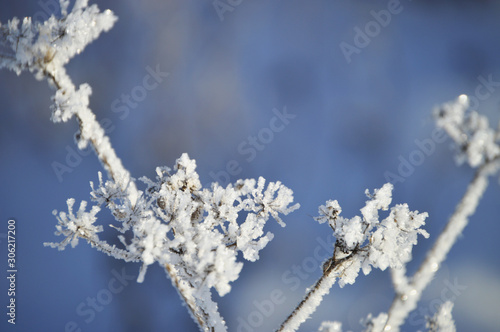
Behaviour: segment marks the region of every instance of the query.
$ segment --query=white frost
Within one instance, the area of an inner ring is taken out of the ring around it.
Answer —
[[[46,72],[56,75],[60,68],[67,64],[71,58],[80,53],[85,47],[99,36],[101,32],[108,31],[118,19],[109,9],[101,13],[96,4],[88,6],[88,0],[77,0],[69,14],[67,11],[68,1],[61,0],[62,13],[60,18],[56,18],[53,14],[46,22],[34,22],[28,17],[24,18],[21,26],[19,29],[19,19],[14,18],[5,25],[0,25],[0,40],[6,48],[10,48],[13,52],[0,57],[0,68],[5,67],[14,71],[19,75],[25,69],[36,73],[38,79],[44,78]]]
[[[295,332],[306,319],[314,312],[337,279],[340,287],[354,283],[361,269],[367,275],[373,267],[383,270],[388,267],[400,268],[411,259],[411,252],[413,245],[417,244],[417,238],[418,234],[428,237],[427,231],[421,229],[428,215],[417,211],[410,211],[406,204],[399,204],[392,207],[388,216],[380,222],[379,211],[388,210],[392,200],[392,184],[386,183],[372,194],[366,191],[368,199],[361,211],[362,216],[356,216],[350,219],[340,216],[341,208],[337,201],[327,201],[325,205],[319,206],[319,216],[315,218],[319,223],[328,222],[336,239],[333,257],[324,263],[322,276],[310,289],[304,299],[282,325],[278,331]],[[376,320],[369,317],[369,326],[383,326],[388,315],[380,316]],[[329,323],[325,323],[325,328],[333,326]]]
[[[392,184],[386,183],[382,188],[375,190],[373,194],[365,192],[369,199],[361,210],[362,217],[356,216],[350,219],[339,216],[341,209],[336,201],[327,201],[325,205],[320,206],[319,211],[320,216],[315,219],[321,223],[328,222],[332,228],[336,239],[335,252],[335,259],[341,259],[352,255],[354,260],[344,272],[339,282],[340,287],[354,283],[361,267],[365,275],[371,271],[372,266],[384,270],[388,267],[400,268],[411,259],[411,252],[413,245],[417,244],[417,237],[418,233],[428,238],[428,233],[421,228],[424,224],[428,214],[415,211],[410,211],[407,204],[398,204],[391,208],[388,216],[380,222],[379,217],[379,211],[388,209],[392,199]]]
[[[446,103],[439,107],[433,112],[438,126],[444,129],[453,140],[457,148],[456,162],[461,164],[466,161],[473,168],[477,167],[500,156],[500,137],[496,131],[492,129],[489,125],[488,119],[474,111],[469,110],[469,98],[465,95],[460,95],[455,102]]]
[[[448,302],[443,303],[433,317],[429,318],[426,326],[429,332],[456,332],[456,328],[451,312],[453,308],[453,303],[450,301],[446,301]]]
[[[70,214],[59,212],[58,234],[70,235],[76,242],[79,236],[88,240],[95,245],[104,245],[95,234],[103,228],[92,226],[101,205],[106,205],[122,226],[112,226],[121,233],[132,229],[134,237],[127,243],[122,239],[129,257],[140,260],[143,264],[138,280],[142,281],[148,265],[158,262],[163,265],[171,264],[177,268],[182,279],[203,294],[203,289],[215,288],[222,297],[231,290],[230,283],[237,279],[244,263],[237,261],[237,254],[240,250],[246,260],[253,261],[259,259],[259,253],[274,236],[270,232],[264,233],[263,227],[271,216],[284,226],[279,214],[286,214],[298,208],[298,204],[290,205],[293,201],[293,192],[278,182],[265,185],[265,180],[240,180],[234,185],[229,185],[224,188],[215,183],[210,190],[201,187],[195,161],[190,159],[187,154],[183,154],[177,161],[173,171],[166,167],[158,167],[156,181],[142,178],[148,187],[133,206],[126,191],[112,180],[104,181],[99,172],[99,184],[96,188],[92,182],[91,198],[96,202],[90,213],[83,212],[87,203],[83,203],[76,217],[72,212],[73,200],[68,203]],[[110,250],[109,254],[118,258],[123,258],[123,252]],[[237,220],[241,214],[246,215],[245,220],[239,224]],[[62,244],[52,245],[63,249],[66,244],[63,240]]]

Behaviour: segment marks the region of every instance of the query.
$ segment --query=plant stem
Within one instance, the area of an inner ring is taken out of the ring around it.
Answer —
[[[109,137],[105,135],[105,132],[90,109],[86,108],[81,108],[75,115],[81,128],[85,126],[92,128],[91,132],[92,136],[87,138],[90,142],[98,158],[108,173],[109,177],[127,191],[130,201],[134,207],[138,196],[138,191],[135,184],[131,179],[130,173],[125,168],[117,155],[110,142]],[[59,68],[55,74],[45,70],[48,80],[53,83],[56,89],[76,89],[70,78],[67,74],[64,68]]]
[[[350,255],[333,263],[322,275],[316,282],[313,287],[309,290],[304,298],[282,324],[276,332],[292,332],[297,330],[303,322],[305,322],[321,303],[324,296],[328,294],[336,279],[341,273],[345,269],[344,264],[354,256]]]

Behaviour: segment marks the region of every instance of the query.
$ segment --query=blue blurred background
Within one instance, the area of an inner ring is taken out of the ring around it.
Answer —
[[[203,183],[261,177],[271,181],[279,180],[292,189],[301,209],[286,217],[286,229],[272,222],[266,227],[276,235],[256,263],[247,263],[229,295],[217,299],[230,331],[271,331],[278,327],[322,272],[313,253],[330,234],[329,228],[314,221],[319,206],[329,199],[338,199],[347,218],[358,214],[365,201],[364,190],[378,188],[386,181],[385,172],[398,174],[398,167],[411,159],[417,161],[395,186],[394,203],[407,202],[412,209],[430,212],[426,227],[432,238],[419,240],[409,270],[414,271],[448,219],[474,173],[468,166],[456,167],[448,139],[422,158],[415,140],[430,141],[434,128],[431,109],[464,93],[477,97],[476,107],[496,126],[499,119],[500,91],[496,83],[485,87],[483,81],[500,82],[500,4],[495,1],[390,1],[218,1],[227,6],[217,11],[213,1],[165,1],[99,1],[100,9],[110,9],[120,18],[115,26],[68,63],[68,71],[76,84],[87,82],[92,86],[91,107],[99,119],[108,119],[112,144],[134,177],[153,176],[156,165],[171,166],[183,151],[195,159]],[[77,123],[54,124],[49,121],[52,92],[46,82],[37,81],[28,73],[18,76],[3,69],[0,73],[0,239],[1,243],[0,274],[1,331],[133,331],[198,331],[161,267],[151,267],[143,284],[134,282],[140,266],[111,259],[83,242],[62,252],[44,247],[42,242],[62,240],[54,235],[56,221],[51,210],[64,210],[66,198],[89,200],[89,181],[96,181],[101,167],[94,154],[76,158],[73,138]],[[452,297],[455,301],[454,316],[459,331],[497,331],[500,324],[500,264],[498,246],[500,188],[493,178],[480,206],[404,328],[405,332],[423,329],[424,317],[433,313],[437,305]],[[387,311],[394,296],[388,272],[375,271],[367,277],[361,275],[354,286],[335,287],[300,331],[316,331],[323,320],[340,320],[345,330],[360,330],[359,320],[369,314]],[[6,235],[8,218],[17,220],[17,318],[15,328],[7,323]],[[23,1],[1,1],[0,22],[5,23],[14,16],[42,19],[57,10],[54,0]],[[170,74],[150,91],[142,88],[149,67]],[[57,177],[53,163],[66,164],[72,170]],[[292,115],[283,125],[272,118],[285,111]],[[375,18],[381,10],[394,10],[381,24]],[[340,45],[357,46],[357,50],[346,57]],[[280,294],[280,302],[264,308],[273,294]],[[249,136],[258,137],[258,148],[250,148]],[[108,214],[100,213],[103,226],[112,222]],[[116,232],[109,228],[104,238],[112,239]],[[133,96],[128,105],[121,99],[123,94]],[[119,289],[116,274],[123,276]],[[235,175],[228,176],[228,164]]]

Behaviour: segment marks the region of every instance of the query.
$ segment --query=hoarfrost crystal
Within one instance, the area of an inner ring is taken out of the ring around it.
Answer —
[[[243,263],[237,261],[237,252],[241,251],[245,260],[254,261],[259,258],[259,253],[274,236],[270,232],[264,234],[263,228],[270,216],[284,226],[278,214],[287,214],[298,208],[298,204],[292,205],[294,193],[279,182],[268,184],[266,189],[264,178],[253,180],[240,180],[223,188],[215,182],[210,190],[201,187],[195,161],[190,159],[187,154],[183,154],[177,161],[172,173],[168,167],[158,167],[156,181],[145,178],[140,179],[148,186],[133,207],[124,190],[111,180],[104,182],[100,173],[98,188],[91,183],[92,190],[91,195],[96,204],[89,213],[83,212],[87,203],[83,203],[77,215],[73,215],[71,209],[74,201],[70,200],[68,204],[70,211],[69,218],[65,212],[59,212],[58,234],[70,236],[76,241],[80,236],[97,246],[104,244],[97,238],[97,231],[101,231],[102,227],[97,228],[92,225],[101,206],[106,205],[118,221],[122,223],[121,227],[113,227],[122,234],[132,228],[133,238],[127,242],[121,237],[128,258],[134,257],[144,263],[138,281],[142,281],[148,265],[158,262],[162,265],[171,264],[177,268],[181,276],[196,289],[215,288],[222,297],[230,291],[230,283],[238,278]],[[64,241],[59,244],[49,244],[62,249],[68,243]],[[245,213],[245,220],[239,225],[237,218]],[[110,254],[118,258],[123,258],[123,252],[119,251],[117,256],[110,250]]]

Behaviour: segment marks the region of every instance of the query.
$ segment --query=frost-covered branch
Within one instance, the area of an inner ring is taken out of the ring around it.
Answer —
[[[490,127],[487,119],[474,111],[470,111],[468,97],[462,94],[456,101],[445,104],[435,110],[435,114],[437,125],[445,130],[455,143],[457,153],[456,160],[458,165],[467,162],[471,167],[478,168],[474,177],[443,231],[439,236],[416,273],[410,279],[406,274],[406,261],[398,268],[391,268],[391,275],[396,295],[388,313],[381,313],[374,318],[370,313],[363,323],[366,332],[393,331],[398,331],[411,311],[415,309],[423,291],[428,285],[467,224],[470,217],[475,211],[487,187],[489,176],[495,175],[500,170],[500,125],[496,131]],[[428,327],[430,331],[456,331],[451,316],[452,302],[445,304],[435,316],[429,320]],[[324,326],[340,329],[340,325],[334,325],[324,322]]]
[[[450,250],[474,213],[488,185],[488,177],[497,173],[500,167],[500,133],[490,128],[487,119],[476,112],[468,112],[468,97],[462,94],[456,102],[448,103],[437,109],[435,113],[437,124],[446,130],[457,146],[458,155],[456,159],[459,164],[467,160],[470,166],[479,168],[444,229],[429,252],[418,270],[409,281],[399,272],[393,273],[393,280],[398,280],[403,282],[396,282],[396,295],[388,313],[388,319],[385,325],[385,330],[397,331],[411,311],[415,309],[423,291],[431,281]]]
[[[339,279],[339,286],[342,287],[347,284],[353,284],[361,269],[365,275],[369,274],[373,267],[383,270],[389,267],[394,268],[400,268],[410,260],[412,247],[416,244],[418,233],[428,238],[428,233],[421,228],[425,223],[427,213],[420,213],[416,211],[410,211],[407,204],[399,204],[391,207],[389,215],[383,220],[379,221],[379,210],[388,210],[392,200],[393,185],[388,183],[370,195],[367,189],[366,193],[369,199],[361,210],[361,215],[348,219],[340,216],[341,209],[337,201],[327,201],[325,205],[320,206],[319,211],[320,216],[314,219],[321,223],[327,222],[332,229],[336,240],[333,250],[333,256],[323,264],[323,274],[288,318],[283,323],[277,331],[296,331],[303,322],[314,312],[337,279]]]
[[[30,17],[24,17],[21,27],[18,19],[14,18],[5,25],[0,25],[0,43],[5,49],[10,49],[10,53],[0,57],[0,68],[4,67],[14,71],[18,75],[23,71],[28,71],[34,74],[38,81],[45,78],[56,91],[53,98],[54,104],[51,118],[53,122],[65,122],[75,116],[79,124],[80,130],[76,138],[79,149],[84,149],[90,142],[98,157],[111,178],[118,182],[122,188],[126,189],[133,202],[137,196],[137,190],[128,172],[123,166],[104,131],[89,108],[89,97],[92,92],[90,86],[84,82],[77,88],[68,75],[64,66],[76,55],[82,52],[84,48],[102,33],[111,29],[118,18],[108,9],[101,13],[96,5],[88,6],[88,0],[76,0],[70,12],[68,12],[69,0],[60,0],[61,14],[59,19],[52,15],[47,21],[33,23]]]
[[[145,192],[138,191],[134,181],[117,156],[107,136],[88,107],[91,88],[85,83],[76,88],[67,74],[64,66],[89,43],[113,26],[116,18],[110,10],[100,12],[96,5],[88,6],[87,0],[77,0],[68,13],[69,1],[60,0],[61,14],[59,18],[52,16],[43,23],[32,23],[31,18],[25,18],[19,28],[19,20],[15,18],[0,27],[0,44],[12,52],[0,55],[0,68],[5,67],[19,74],[26,70],[33,73],[38,80],[46,78],[55,90],[52,122],[65,122],[75,116],[79,123],[80,131],[76,138],[79,149],[83,149],[90,143],[109,175],[109,180],[105,181],[99,172],[99,185],[91,184],[93,205],[87,213],[87,202],[82,201],[77,212],[73,213],[74,199],[67,199],[68,213],[53,211],[58,220],[56,235],[65,236],[61,242],[44,244],[62,250],[70,243],[73,248],[81,238],[108,255],[127,261],[143,262],[137,281],[142,283],[148,266],[156,262],[162,265],[202,331],[226,331],[225,323],[211,297],[211,289],[215,288],[221,297],[230,291],[230,283],[237,279],[243,263],[237,261],[238,252],[242,252],[244,260],[256,261],[260,252],[274,236],[269,232],[264,234],[265,223],[271,217],[284,226],[279,214],[286,214],[298,208],[298,204],[292,205],[293,193],[279,182],[266,184],[264,179],[239,181],[224,188],[214,183],[210,189],[201,187],[194,161],[184,154],[178,159],[173,174],[168,167],[158,167],[156,180],[142,179],[147,185]],[[103,206],[109,208],[119,225],[111,225],[123,246],[119,248],[100,239],[98,235],[104,228],[96,224],[97,214]],[[238,222],[239,217],[245,218],[243,222]]]
[[[202,188],[194,161],[183,153],[173,168],[158,167],[156,179],[141,178],[145,190],[138,190],[135,181],[116,154],[107,135],[88,106],[92,88],[86,83],[75,87],[64,66],[103,32],[110,30],[117,18],[109,9],[101,13],[96,5],[89,6],[87,0],[76,0],[69,12],[69,0],[60,0],[61,13],[59,17],[52,16],[44,22],[34,22],[25,17],[21,23],[16,17],[0,27],[0,68],[8,68],[18,74],[29,70],[38,80],[46,79],[55,91],[51,118],[54,123],[65,122],[75,117],[79,125],[76,143],[80,149],[92,146],[108,175],[106,180],[98,173],[98,184],[91,183],[91,206],[84,200],[74,212],[75,199],[67,199],[68,212],[53,212],[58,221],[55,234],[63,237],[62,242],[44,244],[63,251],[68,245],[76,246],[81,239],[110,256],[129,262],[142,262],[137,281],[142,283],[149,265],[157,263],[163,267],[201,330],[223,332],[228,329],[212,297],[212,288],[222,297],[231,290],[231,283],[237,279],[244,263],[238,260],[239,252],[246,261],[256,261],[262,249],[272,240],[273,234],[263,230],[270,217],[284,227],[281,215],[286,215],[300,206],[293,203],[293,192],[278,181],[267,183],[263,178],[238,181],[225,187],[215,183],[209,188]],[[497,173],[500,168],[500,130],[490,128],[487,119],[475,112],[468,112],[468,97],[461,95],[456,102],[443,105],[436,113],[437,122],[452,138],[458,149],[457,163],[466,162],[478,171],[444,230],[413,277],[406,276],[406,265],[411,259],[411,252],[419,234],[428,237],[422,227],[428,214],[410,210],[405,203],[391,207],[387,217],[381,220],[378,212],[388,210],[392,200],[393,185],[386,184],[372,194],[367,191],[368,199],[359,216],[348,219],[340,216],[341,208],[337,201],[328,201],[319,208],[318,223],[329,223],[336,239],[331,256],[323,265],[323,274],[277,331],[295,331],[317,308],[337,280],[340,287],[354,283],[361,269],[366,276],[374,267],[383,270],[390,267],[396,296],[389,311],[374,317],[370,314],[364,322],[365,331],[398,330],[410,312],[415,309],[421,295],[473,214],[488,184],[488,177]],[[121,245],[111,245],[98,237],[104,226],[97,224],[97,215],[103,207],[109,209],[116,221],[111,227]],[[451,317],[452,303],[446,303],[428,324],[431,331],[444,329],[455,331]],[[341,324],[337,322],[323,322],[319,331],[341,332]]]
[[[100,173],[98,188],[91,183],[92,189],[91,196],[95,204],[89,212],[85,212],[87,202],[82,202],[76,215],[71,211],[75,200],[68,200],[69,214],[61,211],[58,215],[57,235],[64,235],[65,239],[60,243],[48,243],[47,245],[61,249],[70,243],[75,246],[79,238],[83,238],[102,251],[118,259],[141,262],[142,266],[137,282],[142,282],[148,266],[156,262],[165,267],[180,295],[189,307],[194,319],[199,322],[203,330],[226,331],[225,323],[218,311],[216,303],[211,300],[211,288],[215,288],[220,296],[226,295],[231,289],[230,283],[237,279],[244,263],[237,261],[238,252],[242,252],[244,260],[253,261],[259,259],[259,253],[274,236],[262,229],[271,216],[284,226],[279,214],[287,214],[298,208],[298,204],[292,205],[294,193],[279,182],[266,184],[264,179],[240,180],[224,188],[215,183],[210,189],[201,187],[195,161],[183,154],[177,161],[173,171],[166,167],[158,167],[156,180],[141,178],[148,188],[137,199],[136,204],[132,205],[127,193],[111,180],[104,182]],[[122,235],[118,236],[125,249],[119,249],[98,238],[98,233],[102,231],[102,226],[95,226],[96,215],[104,204],[122,225],[112,227]],[[132,238],[127,240],[124,235],[128,230],[132,231]],[[243,222],[238,222],[238,217],[245,217]]]

